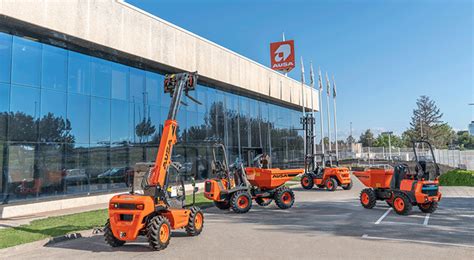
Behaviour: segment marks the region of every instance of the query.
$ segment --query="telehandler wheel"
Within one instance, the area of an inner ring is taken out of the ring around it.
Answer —
[[[295,199],[295,197],[293,191],[289,188],[285,186],[281,186],[283,187],[278,188],[274,195],[274,199],[277,206],[281,209],[286,209],[291,208],[294,203]]]
[[[353,186],[353,184],[352,179],[349,184],[345,185],[344,185],[341,187],[345,190],[351,190]]]
[[[231,202],[230,203],[233,211],[237,213],[245,213],[249,211],[252,205],[252,199],[250,195],[247,191],[242,190],[234,193],[231,198]]]
[[[303,176],[301,178],[301,184],[302,188],[307,189],[312,189],[314,185],[314,182],[312,176],[309,174],[303,174]]]
[[[330,178],[326,181],[325,185],[328,191],[335,191],[338,185],[337,181],[333,178]]]
[[[377,198],[374,190],[369,188],[366,188],[362,190],[360,194],[360,201],[363,207],[368,209],[372,209],[376,204],[376,200]]]
[[[104,228],[104,236],[106,243],[113,247],[119,247],[124,245],[125,243],[125,241],[120,240],[115,237],[111,229],[109,220],[107,220],[107,221]]]
[[[152,249],[157,251],[165,249],[168,245],[170,240],[171,234],[171,229],[169,221],[167,218],[161,215],[157,215],[152,218],[149,221],[147,225],[147,236],[149,244]]]
[[[438,206],[438,202],[435,201],[431,202],[422,204],[418,204],[419,209],[423,212],[426,213],[431,213],[435,212]]]
[[[393,204],[393,208],[396,213],[400,215],[405,215],[409,213],[407,212],[410,212],[412,208],[412,205],[409,199],[405,194],[401,193],[394,195]]]
[[[265,198],[259,197],[255,199],[256,203],[261,206],[268,206],[273,200],[270,198]]]
[[[204,217],[203,213],[199,207],[194,206],[190,208],[191,213],[190,214],[188,224],[185,228],[188,235],[191,236],[197,236],[202,232],[204,221]]]
[[[229,209],[231,205],[230,205],[229,201],[221,201],[223,202],[218,201],[214,201],[214,206],[218,208],[219,209],[223,210],[227,210]]]

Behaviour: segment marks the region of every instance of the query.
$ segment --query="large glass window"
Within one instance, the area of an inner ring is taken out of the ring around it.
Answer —
[[[141,70],[133,68],[131,68],[130,71],[130,102],[135,103],[144,103],[145,95],[145,72]]]
[[[77,94],[68,94],[67,107],[67,117],[71,125],[71,133],[74,138],[74,143],[79,144],[88,144],[89,140],[90,104],[90,99],[88,96]]]
[[[164,77],[156,73],[148,72],[146,72],[146,103],[155,105],[159,105],[160,101],[160,98],[159,94],[163,89],[162,84],[163,86]]]
[[[42,88],[48,88],[62,91],[66,91],[67,87],[67,66],[68,52],[63,49],[47,45],[43,45],[42,60]]]
[[[3,33],[0,32],[0,82],[3,82],[10,83],[11,73],[11,64],[12,44],[12,36],[7,34]]]
[[[11,103],[10,108],[11,114],[9,120],[9,141],[24,141],[33,142],[37,140],[38,128],[38,121],[40,110],[40,90],[35,88],[12,85],[11,90]]]
[[[8,84],[4,84],[0,83],[0,141],[4,141],[6,140],[7,132],[7,121],[9,109],[10,99],[10,85]],[[0,153],[2,152],[0,149]]]
[[[71,129],[69,124],[66,119],[66,108],[67,104],[66,97],[66,93],[52,90],[41,90],[41,112],[39,130],[40,134],[40,138],[42,142],[72,142],[72,135],[69,133]]]
[[[111,63],[107,61],[100,59],[96,58],[92,58],[91,67],[91,95],[106,98],[111,98],[111,86],[112,80],[111,67]]]
[[[91,74],[90,56],[85,55],[78,53],[69,51],[68,68],[68,87],[69,93],[87,94],[86,95],[90,94]]]
[[[39,87],[41,79],[41,57],[42,45],[37,42],[23,38],[18,37],[14,36],[13,39],[12,71],[12,83],[32,86]]]
[[[113,100],[111,102],[111,142],[116,145],[120,144],[124,144],[130,141],[129,125],[129,107],[127,101]]]
[[[110,100],[101,98],[92,97],[91,100],[90,130],[90,143],[96,143],[100,145],[110,145]]]
[[[112,97],[113,99],[124,100],[128,100],[129,94],[129,68],[123,65],[115,63],[112,63],[111,69],[112,79],[111,78],[112,84],[111,91]]]

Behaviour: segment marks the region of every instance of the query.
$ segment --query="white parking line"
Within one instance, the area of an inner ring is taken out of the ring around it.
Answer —
[[[393,238],[379,237],[369,236],[368,234],[364,234],[362,237],[363,239],[378,240],[389,240],[393,241],[410,242],[426,244],[443,245],[452,246],[463,247],[474,248],[474,246],[472,245],[461,244],[451,243],[438,242],[419,240],[401,239]]]
[[[424,226],[428,226],[428,222],[430,217],[430,213],[426,214],[423,224]]]
[[[392,209],[391,207],[375,222],[376,225],[380,224],[385,217],[389,214]]]

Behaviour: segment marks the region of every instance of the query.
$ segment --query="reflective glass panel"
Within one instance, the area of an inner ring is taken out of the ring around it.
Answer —
[[[96,97],[91,97],[91,103],[90,132],[90,137],[91,143],[96,143],[100,145],[110,145],[110,100]]]
[[[145,72],[141,70],[133,68],[130,68],[130,102],[135,103],[144,103],[145,79]]]
[[[12,36],[7,34],[3,33],[0,32],[0,82],[5,82],[10,83],[11,67],[12,44]]]
[[[113,99],[124,100],[128,100],[129,94],[129,68],[123,65],[115,63],[112,63],[111,69],[112,77],[112,84],[111,91],[112,97]]]
[[[111,102],[111,142],[116,145],[126,143],[130,140],[129,135],[130,137],[129,130],[129,107],[127,101],[113,100]]]
[[[12,71],[12,83],[33,86],[38,87],[40,86],[41,72],[41,54],[42,46],[40,43],[36,42],[23,38],[18,37],[14,36],[13,39]]]
[[[70,121],[71,127],[71,133],[74,138],[74,143],[79,144],[89,144],[89,140],[90,102],[90,97],[84,95],[76,94],[68,94],[67,107],[68,105],[67,114],[68,120]]]
[[[66,91],[67,87],[67,65],[68,53],[66,50],[48,45],[43,45],[42,74],[42,88],[48,88],[62,91]]]
[[[163,87],[162,87],[164,79],[164,77],[156,73],[148,72],[146,72],[146,103],[155,105],[159,105],[160,101],[160,99],[159,92],[163,91]]]
[[[66,119],[66,107],[67,103],[66,99],[67,93],[50,90],[41,90],[41,102],[40,131],[40,140],[43,142],[72,142],[72,135],[69,133],[71,129],[69,124]]]
[[[0,82],[0,141],[4,141],[6,140],[7,132],[7,121],[9,109],[10,101],[10,85],[8,84],[1,84]],[[0,149],[0,153],[2,152]]]
[[[111,71],[111,62],[104,60],[96,58],[91,58],[91,95],[110,99],[111,95],[112,74]]]
[[[75,52],[69,51],[68,70],[68,87],[69,93],[87,94],[86,95],[90,94],[91,76],[91,71],[90,56],[85,55]]]
[[[11,103],[10,108],[11,114],[9,120],[9,137],[10,141],[36,141],[38,136],[37,137],[38,129],[37,124],[40,111],[40,90],[35,88],[12,85],[11,90]]]

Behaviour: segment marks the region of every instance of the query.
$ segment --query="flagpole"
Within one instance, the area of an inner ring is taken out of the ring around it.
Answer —
[[[323,154],[325,153],[324,136],[324,126],[323,117],[322,98],[323,88],[321,71],[319,67],[318,66],[319,79],[318,77],[319,91],[319,102],[318,107],[319,105],[320,120],[320,124],[321,142],[321,153]]]
[[[310,62],[310,69],[311,95],[311,101],[312,119],[314,121],[310,122],[313,124],[315,123],[314,104],[314,73],[313,69],[312,62]],[[316,153],[316,135],[313,126],[313,134],[312,138],[313,142],[313,153]],[[313,165],[316,165],[316,158],[313,154]]]
[[[333,75],[332,77],[333,81],[333,100],[334,118],[334,124],[335,140],[336,156],[336,160],[339,161],[338,143],[337,132],[337,124],[336,101],[336,94],[337,96],[336,89],[336,83]]]
[[[327,71],[326,73],[327,89],[327,114],[328,132],[328,142],[329,140],[328,147],[328,153],[330,153],[331,149],[331,130],[330,108],[330,104],[329,106],[330,101],[329,97],[330,89],[330,83]],[[329,156],[331,162],[331,156]]]
[[[301,78],[302,96],[302,115],[304,119],[305,117],[305,106],[304,89],[305,81],[304,72],[304,68],[303,59],[301,56]],[[303,129],[303,154],[306,154],[306,130],[304,126]],[[304,155],[304,161],[306,161],[306,155]]]

